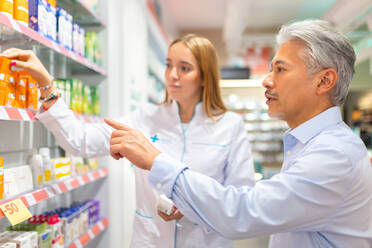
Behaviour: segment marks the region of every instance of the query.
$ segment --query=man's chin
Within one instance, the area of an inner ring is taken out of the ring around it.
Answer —
[[[280,112],[274,112],[268,111],[268,115],[272,118],[277,119],[284,120],[284,113]]]

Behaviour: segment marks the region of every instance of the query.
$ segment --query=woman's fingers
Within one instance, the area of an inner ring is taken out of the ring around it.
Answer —
[[[26,63],[28,62],[24,62],[19,60],[18,61],[12,60],[12,65],[25,69],[26,69],[30,66]]]
[[[23,61],[27,61],[31,56],[32,52],[28,50],[23,50],[16,48],[11,48],[4,51],[4,52],[0,54],[0,56],[4,56],[11,59],[18,59]]]

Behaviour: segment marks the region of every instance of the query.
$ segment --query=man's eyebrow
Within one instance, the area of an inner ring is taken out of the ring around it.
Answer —
[[[274,65],[278,65],[283,64],[284,65],[288,65],[288,63],[282,60],[276,60],[274,63]]]

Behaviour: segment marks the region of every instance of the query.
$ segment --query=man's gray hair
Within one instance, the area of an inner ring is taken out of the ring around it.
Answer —
[[[354,68],[356,57],[354,50],[352,46],[345,36],[335,30],[328,22],[320,20],[306,20],[289,24],[283,25],[280,30],[276,38],[277,43],[280,45],[290,40],[298,39],[304,41],[307,46],[301,58],[304,60],[310,75],[318,72],[323,69],[330,68],[335,69],[338,75],[338,79],[336,85],[331,91],[331,100],[334,105],[342,105],[345,101],[352,78],[355,71]]]

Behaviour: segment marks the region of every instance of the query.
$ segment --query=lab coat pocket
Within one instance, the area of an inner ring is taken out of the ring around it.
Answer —
[[[141,210],[136,210],[136,214],[135,215],[133,228],[132,247],[157,247],[152,245],[154,245],[154,240],[156,240],[160,235],[159,231],[155,224],[152,216],[147,215]]]

